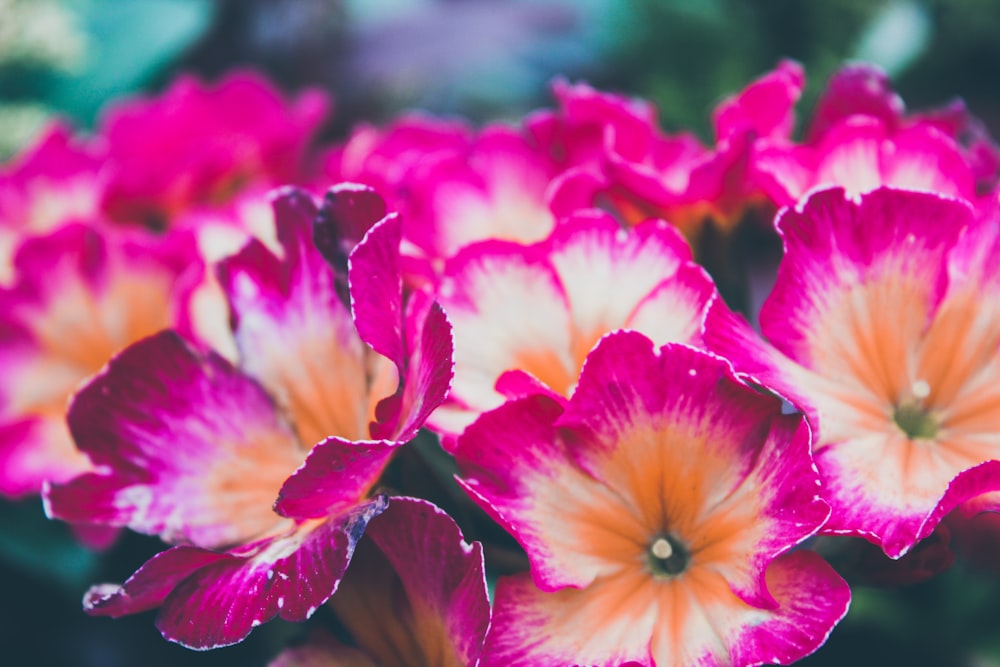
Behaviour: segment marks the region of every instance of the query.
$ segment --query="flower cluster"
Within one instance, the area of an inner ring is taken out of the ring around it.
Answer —
[[[121,528],[159,537],[166,546],[123,583],[95,585],[83,600],[87,614],[116,616],[156,609],[163,637],[198,650],[234,644],[274,617],[305,622],[324,604],[335,623],[275,657],[271,665],[644,666],[789,664],[819,649],[848,610],[851,588],[817,548],[817,536],[859,536],[882,551],[901,579],[936,574],[908,569],[907,558],[947,517],[1000,509],[1000,152],[964,106],[910,114],[877,68],[851,64],[834,75],[801,133],[795,111],[806,81],[798,64],[783,62],[714,109],[714,144],[660,130],[652,104],[558,80],[555,106],[509,127],[408,115],[386,127],[362,126],[334,146],[313,146],[328,103],[313,91],[289,103],[253,74],[237,74],[213,86],[183,78],[157,98],[121,103],[88,138],[58,125],[0,172],[0,492],[11,497],[40,494],[48,516],[71,523],[84,541],[107,544]],[[783,250],[769,267],[736,242],[747,228]]]

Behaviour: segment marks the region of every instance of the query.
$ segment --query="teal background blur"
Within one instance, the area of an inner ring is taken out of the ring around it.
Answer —
[[[938,106],[960,95],[997,136],[1000,123],[1000,2],[989,0],[576,0],[0,0],[0,160],[17,152],[53,115],[66,118],[83,130],[92,126],[106,103],[118,96],[159,91],[177,72],[192,71],[212,79],[238,66],[260,68],[289,92],[309,84],[330,90],[336,109],[324,132],[325,141],[337,140],[360,120],[383,122],[409,107],[485,120],[516,120],[529,110],[551,104],[547,83],[557,74],[655,101],[665,129],[691,128],[709,141],[709,110],[718,101],[787,56],[805,64],[809,84],[801,109],[804,116],[829,75],[847,59],[872,60],[888,70],[910,109]],[[171,665],[266,665],[288,639],[302,635],[299,627],[275,621],[256,630],[243,645],[202,654],[167,644],[155,632],[152,613],[115,621],[85,617],[79,598],[90,582],[121,581],[161,546],[154,540],[129,534],[107,553],[96,554],[79,547],[64,526],[46,521],[37,500],[0,503],[0,665],[152,667]],[[853,609],[824,648],[802,665],[1000,666],[1000,569],[989,564],[996,549],[975,566],[960,555],[952,570],[924,584],[893,588],[855,585]]]

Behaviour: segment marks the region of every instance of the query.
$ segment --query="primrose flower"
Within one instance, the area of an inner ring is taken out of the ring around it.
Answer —
[[[448,515],[428,502],[411,498],[393,497],[384,513],[369,525],[338,590],[328,603],[353,642],[350,647],[323,633],[300,647],[286,650],[269,667],[335,667],[339,665],[368,665],[374,667],[400,667],[431,665],[438,667],[476,667],[490,618],[481,545],[465,543],[456,524]]]
[[[276,616],[299,622],[309,617],[335,590],[367,523],[384,510],[387,502],[374,488],[393,451],[414,435],[447,392],[451,371],[451,336],[441,308],[417,294],[404,301],[398,265],[400,229],[398,216],[350,221],[352,228],[369,228],[362,241],[330,267],[312,243],[313,222],[334,226],[344,212],[365,217],[373,209],[350,205],[359,199],[355,188],[332,190],[322,217],[308,194],[286,189],[274,202],[281,258],[255,240],[221,266],[220,275],[230,303],[241,364],[238,368],[216,353],[197,350],[168,330],[128,347],[73,399],[67,420],[78,447],[95,464],[95,470],[46,491],[46,509],[51,517],[121,526],[160,537],[174,546],[152,558],[123,584],[92,587],[84,600],[87,613],[116,617],[159,607],[158,626],[167,639],[203,650],[240,641],[256,626]]]
[[[656,128],[654,115],[643,106],[610,105],[610,100],[586,86],[556,87],[568,123],[574,123],[573,114],[580,114],[592,124],[603,112],[602,153],[598,169],[575,169],[563,176],[553,197],[563,209],[593,205],[595,201],[608,201],[630,224],[652,217],[664,217],[693,238],[705,219],[710,219],[722,229],[732,229],[747,208],[764,200],[751,174],[752,155],[763,145],[789,138],[794,124],[793,109],[805,82],[800,65],[784,60],[778,67],[747,86],[743,91],[723,101],[713,113],[717,144],[709,150],[691,134],[665,135]],[[551,120],[542,125],[546,136],[561,137],[568,133],[550,130]]]
[[[103,154],[93,142],[85,143],[74,138],[69,128],[57,122],[50,126],[31,147],[0,168],[0,284],[8,284],[14,279],[13,258],[17,245],[24,236],[49,233],[65,224],[73,222],[90,222],[102,218],[100,205],[102,192],[99,168]]]
[[[347,141],[328,149],[322,160],[322,175],[326,182],[354,182],[368,186],[380,193],[391,210],[400,212],[404,219],[408,219],[408,180],[422,162],[434,159],[440,153],[448,154],[469,150],[474,132],[464,121],[431,118],[417,113],[401,117],[384,128],[364,123],[353,130]]]
[[[903,101],[893,89],[888,75],[878,67],[869,63],[852,63],[844,66],[833,75],[817,104],[806,135],[807,143],[816,143],[833,126],[851,116],[862,115],[875,118],[892,131],[921,125],[935,128],[956,142],[973,173],[979,192],[995,186],[1000,175],[1000,149],[990,136],[983,123],[971,113],[960,99],[954,100],[944,107],[917,113],[908,113]]]
[[[540,391],[566,397],[573,391],[581,366],[594,344],[607,332],[621,328],[638,329],[661,344],[672,341],[699,344],[701,322],[716,289],[707,274],[691,260],[690,249],[678,232],[664,221],[649,221],[626,231],[605,213],[590,211],[562,221],[548,238],[530,246],[493,240],[468,246],[446,264],[437,296],[454,328],[456,368],[452,392],[447,402],[432,416],[431,424],[447,436],[456,435],[480,413],[498,406],[507,398]]]
[[[493,238],[530,243],[546,238],[556,223],[547,198],[550,184],[557,173],[556,163],[518,132],[500,125],[483,129],[466,150],[440,153],[414,174],[409,186],[411,202],[410,215],[407,219],[406,238],[425,256],[440,263],[473,242]]]
[[[656,349],[650,340],[635,332],[616,332],[605,337],[587,358],[577,390],[564,406],[542,394],[515,400],[485,414],[459,438],[456,453],[465,490],[520,541],[531,563],[531,572],[499,579],[482,665],[586,665],[750,665],[793,662],[819,647],[848,608],[848,585],[815,552],[790,550],[820,529],[829,513],[809,454],[810,433],[801,415],[783,414],[780,400],[741,383],[725,360],[677,343]]]
[[[791,205],[812,190],[834,186],[844,187],[850,194],[859,194],[883,186],[926,191],[975,201],[981,186],[995,182],[1000,164],[1000,154],[978,122],[960,104],[939,113],[907,115],[902,101],[892,90],[887,76],[871,64],[848,65],[835,74],[818,104],[804,143],[798,144],[786,140],[773,142],[757,151],[753,160],[755,177],[764,191],[778,206]]]
[[[222,205],[247,187],[265,188],[306,181],[304,158],[310,140],[327,113],[328,101],[319,91],[308,91],[288,105],[266,80],[251,72],[238,72],[209,87],[191,76],[178,78],[159,98],[127,100],[111,108],[101,122],[98,132],[107,144],[106,188],[102,205],[113,220],[156,227],[172,226],[181,214],[196,207]]]
[[[195,278],[202,269],[192,238],[178,233],[157,239],[136,230],[104,230],[73,223],[46,235],[23,238],[13,259],[14,283],[0,294],[0,367],[0,494],[11,496],[37,494],[46,480],[61,483],[91,467],[86,458],[74,448],[65,421],[66,406],[79,385],[101,369],[108,359],[131,343],[171,326],[190,333],[192,320],[188,307],[187,280]]]
[[[881,546],[888,556],[898,558],[934,530],[944,515],[969,498],[1000,488],[1000,386],[1000,272],[995,258],[1000,248],[996,220],[976,221],[968,203],[924,193],[879,189],[852,199],[840,188],[815,193],[796,208],[786,210],[776,221],[786,249],[774,289],[760,313],[760,329],[774,347],[768,346],[719,302],[713,303],[706,324],[706,344],[733,360],[737,368],[776,388],[806,410],[816,431],[815,455],[833,511],[825,532],[859,535]],[[986,506],[997,503],[985,495]]]
[[[444,261],[472,242],[493,238],[533,243],[547,236],[556,223],[547,198],[551,183],[558,173],[558,163],[521,131],[499,125],[489,126],[473,134],[462,124],[411,116],[381,131],[362,126],[344,146],[329,153],[326,166],[328,173],[386,190],[390,203],[395,200],[403,213],[405,250],[416,278],[434,284]]]

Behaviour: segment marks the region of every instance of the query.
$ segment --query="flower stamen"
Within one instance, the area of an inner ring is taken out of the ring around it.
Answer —
[[[686,547],[670,535],[659,535],[651,542],[646,554],[647,567],[651,574],[658,578],[667,578],[675,576],[685,571],[689,565],[690,555]]]

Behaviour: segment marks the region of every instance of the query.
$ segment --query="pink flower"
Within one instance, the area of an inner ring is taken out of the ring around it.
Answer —
[[[44,481],[63,482],[92,467],[84,456],[74,449],[65,421],[66,404],[79,385],[100,370],[111,356],[133,342],[171,326],[190,332],[191,320],[186,283],[202,270],[192,239],[181,234],[155,239],[141,232],[96,229],[76,224],[62,227],[51,234],[23,239],[14,258],[15,284],[0,294],[0,378],[0,494],[15,496],[38,493]]]
[[[107,185],[103,205],[114,220],[160,227],[172,225],[177,215],[200,205],[222,205],[247,186],[268,187],[305,181],[305,150],[327,112],[327,99],[317,91],[308,91],[288,105],[266,80],[251,72],[238,72],[210,87],[191,77],[178,78],[159,98],[130,100],[113,107],[102,120],[98,133],[107,143]]]
[[[74,138],[69,128],[61,124],[52,124],[41,136],[35,144],[0,168],[0,283],[9,284],[13,279],[13,258],[20,240],[26,236],[44,234],[70,222],[93,222],[102,218],[100,206],[103,189],[100,168],[103,158],[101,150],[95,142],[86,143]]]
[[[566,208],[585,206],[602,199],[610,201],[626,222],[633,223],[652,217],[661,217],[675,224],[690,237],[695,237],[706,218],[725,230],[738,223],[746,209],[764,200],[750,170],[754,153],[762,147],[789,137],[793,127],[793,108],[805,83],[800,65],[786,60],[734,96],[723,101],[713,114],[717,142],[713,149],[704,148],[691,134],[665,135],[655,125],[654,114],[640,106],[629,112],[624,99],[615,105],[585,86],[557,89],[568,123],[580,123],[572,115],[585,108],[602,129],[602,149],[597,168],[571,170],[561,180],[559,190],[552,196]],[[549,135],[562,135],[549,130]]]
[[[907,116],[902,100],[894,92],[886,75],[871,64],[847,65],[835,74],[818,104],[804,144],[780,141],[762,148],[754,157],[753,167],[760,185],[772,200],[780,206],[792,204],[812,190],[839,185],[852,194],[864,193],[883,185],[932,192],[975,200],[983,185],[995,182],[1000,162],[1000,154],[978,122],[959,105],[937,113]]]
[[[481,545],[465,543],[455,523],[448,515],[426,501],[402,497],[392,499],[386,511],[370,524],[338,590],[328,603],[353,642],[350,647],[325,634],[318,634],[304,646],[284,651],[269,667],[332,667],[348,664],[387,666],[401,664],[415,664],[445,667],[476,667],[490,618]]]
[[[386,501],[374,488],[393,451],[413,436],[447,392],[451,373],[450,329],[439,307],[417,293],[404,300],[398,265],[400,228],[398,216],[352,222],[370,230],[350,254],[349,267],[332,268],[312,244],[312,224],[336,225],[336,215],[320,216],[310,196],[288,189],[274,201],[281,258],[254,239],[219,269],[233,318],[241,365],[237,368],[217,354],[194,349],[171,331],[158,334],[126,349],[74,398],[67,418],[77,446],[95,464],[95,470],[46,490],[46,509],[51,517],[121,526],[159,536],[174,546],[145,563],[125,584],[94,586],[84,600],[88,613],[115,616],[161,607],[157,624],[166,638],[201,650],[241,641],[255,626],[276,616],[299,621],[308,618],[335,590],[367,523],[385,509]],[[332,191],[333,209],[342,196],[356,202],[355,190]]]
[[[443,262],[470,243],[491,238],[530,242],[546,237],[556,223],[548,198],[551,182],[558,172],[558,163],[521,131],[495,124],[474,134],[460,123],[408,116],[382,130],[364,126],[356,130],[345,145],[328,153],[326,165],[327,174],[384,189],[391,204],[403,211],[405,250],[416,268],[417,279],[434,282]]]
[[[454,326],[456,363],[453,390],[446,404],[436,411],[430,422],[446,436],[445,445],[478,415],[515,396],[540,392],[565,397],[572,393],[579,371],[592,347],[607,332],[622,328],[640,330],[660,344],[673,341],[698,344],[702,318],[716,290],[708,275],[691,260],[689,248],[677,231],[662,221],[650,221],[626,231],[604,213],[589,211],[561,222],[547,239],[530,246],[490,240],[468,246],[446,264],[437,296]]]
[[[706,324],[707,345],[732,359],[737,368],[776,388],[806,410],[816,431],[815,455],[833,511],[825,532],[861,536],[881,546],[889,557],[899,557],[932,532],[944,515],[969,498],[1000,487],[1000,370],[1000,273],[994,258],[1000,248],[995,221],[976,222],[969,204],[928,194],[882,188],[853,199],[840,189],[823,190],[780,216],[776,224],[784,241],[785,253],[774,289],[760,313],[761,330],[774,347],[768,346],[718,302],[712,305]],[[983,497],[983,508],[996,507],[996,495]]]
[[[409,217],[407,189],[408,178],[426,160],[434,160],[439,153],[449,154],[467,149],[471,142],[473,132],[467,124],[458,120],[437,119],[416,114],[402,116],[384,128],[363,124],[356,127],[346,141],[327,150],[322,160],[322,177],[325,182],[354,182],[368,186],[380,193],[391,210],[400,212],[404,219]]]
[[[483,665],[746,665],[793,662],[819,647],[848,608],[849,588],[814,552],[789,550],[819,530],[829,513],[809,453],[809,430],[800,416],[782,414],[781,401],[742,385],[724,360],[675,343],[657,350],[649,339],[632,331],[607,335],[588,357],[576,391],[565,405],[540,395],[514,400],[483,416],[459,438],[456,454],[465,489],[525,547],[532,572],[499,580],[496,592],[493,623],[487,636]]]
[[[410,213],[403,233],[422,255],[438,265],[471,243],[488,239],[499,239],[529,243],[544,239],[556,224],[548,199],[551,182],[557,173],[557,164],[519,132],[500,126],[490,126],[481,131],[466,149],[439,153],[416,170],[408,185],[410,193]]]

